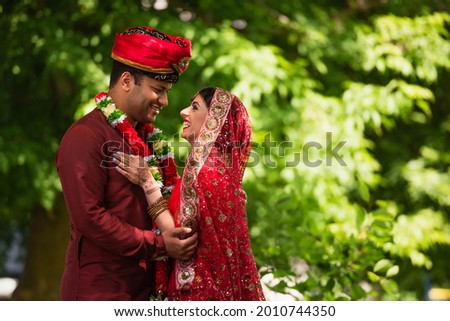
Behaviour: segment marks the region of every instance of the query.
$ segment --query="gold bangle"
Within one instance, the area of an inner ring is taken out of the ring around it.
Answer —
[[[163,203],[167,203],[166,199],[162,196],[160,197],[156,200],[156,201],[149,205],[148,206],[148,211],[152,211],[153,209],[157,207]]]
[[[155,201],[155,202],[148,206],[147,210],[149,215],[152,219],[152,220],[156,220],[157,217],[168,208],[168,203],[166,199],[162,196]]]
[[[166,209],[167,211],[167,206],[166,206],[159,208],[160,209],[154,211],[151,216],[152,216],[153,221],[154,220],[156,220],[158,216],[164,212]]]
[[[149,190],[145,191],[146,195],[149,195],[156,191],[160,189],[160,187],[158,186],[155,187]]]
[[[148,210],[149,213],[153,218],[154,214],[155,213],[156,213],[160,211],[160,209],[168,207],[167,206],[167,204],[163,203],[158,204],[157,206],[153,207]]]
[[[153,220],[155,221],[159,215],[163,213],[167,208],[168,207],[163,207],[151,213],[150,215],[152,219]]]

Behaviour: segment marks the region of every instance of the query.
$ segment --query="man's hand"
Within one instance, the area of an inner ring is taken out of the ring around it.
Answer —
[[[180,228],[174,228],[166,231],[162,233],[165,244],[167,255],[170,257],[182,260],[185,260],[191,257],[194,253],[197,246],[197,232],[190,236],[186,238],[184,237],[190,233],[191,233],[191,228],[182,227]]]

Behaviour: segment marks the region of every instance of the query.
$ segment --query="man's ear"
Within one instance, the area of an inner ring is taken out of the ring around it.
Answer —
[[[119,83],[122,89],[128,92],[132,87],[134,83],[134,77],[127,71],[126,71],[122,73],[119,79]]]

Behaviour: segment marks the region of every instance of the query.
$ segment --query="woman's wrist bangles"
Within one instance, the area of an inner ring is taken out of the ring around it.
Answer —
[[[156,220],[157,217],[163,212],[168,209],[168,203],[164,196],[159,197],[154,203],[150,204],[147,208],[147,211],[150,216],[153,219],[151,220]]]
[[[161,187],[158,186],[154,187],[149,190],[145,191],[146,195],[149,195],[156,191],[160,189],[160,188]]]

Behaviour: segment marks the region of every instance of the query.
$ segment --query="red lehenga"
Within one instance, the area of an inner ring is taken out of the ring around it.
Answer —
[[[251,149],[251,127],[247,111],[239,99],[227,91],[218,88],[215,93],[203,126],[187,160],[183,174],[172,193],[168,206],[178,225],[191,227],[198,232],[199,240],[196,252],[190,260],[183,261],[175,260],[173,264],[168,289],[168,300],[265,300],[258,272],[251,249],[246,213],[246,200],[241,181]]]

